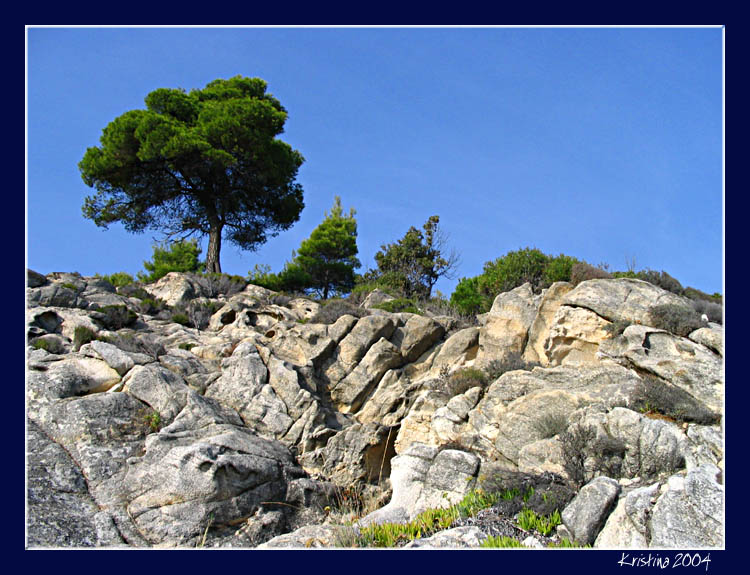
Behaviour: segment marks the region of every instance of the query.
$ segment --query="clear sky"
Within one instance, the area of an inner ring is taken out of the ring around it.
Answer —
[[[461,259],[457,277],[478,276],[485,262],[528,245],[554,255],[563,253],[619,271],[635,258],[636,267],[667,271],[682,283],[710,293],[722,291],[723,261],[722,86],[722,30],[718,28],[136,28],[28,28],[27,33],[27,266],[39,272],[76,271],[86,275],[141,271],[159,232],[131,235],[117,223],[105,231],[80,214],[85,196],[95,193],[82,182],[77,165],[88,147],[98,145],[103,127],[125,111],[145,107],[144,97],[157,87],[201,89],[210,81],[239,75],[263,78],[289,114],[283,138],[307,159],[298,173],[307,204],[298,223],[251,253],[223,243],[222,270],[245,276],[257,262],[277,271],[318,224],[339,194],[345,209],[357,209],[361,272],[375,265],[373,256],[383,244],[395,241],[435,213]],[[436,287],[449,296],[458,280],[441,280]]]

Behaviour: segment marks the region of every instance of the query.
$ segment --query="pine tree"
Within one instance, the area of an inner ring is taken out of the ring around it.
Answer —
[[[354,217],[356,213],[352,207],[348,215],[344,215],[340,197],[336,196],[333,207],[330,212],[325,214],[325,218],[311,234],[309,238],[303,241],[292,260],[281,274],[285,278],[294,279],[295,286],[314,290],[324,299],[335,293],[348,293],[353,288],[355,281],[355,269],[362,266],[357,258],[358,250],[356,243],[357,233],[357,224]]]

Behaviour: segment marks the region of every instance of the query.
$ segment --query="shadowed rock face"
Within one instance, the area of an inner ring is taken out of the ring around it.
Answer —
[[[171,274],[145,289],[173,305],[197,304],[215,312],[197,327],[172,323],[170,307],[149,316],[136,298],[123,295],[103,280],[70,274],[28,273],[28,352],[26,387],[28,411],[29,547],[184,547],[205,546],[326,547],[349,537],[332,519],[344,493],[390,494],[390,503],[376,510],[359,504],[357,525],[410,520],[425,509],[455,504],[475,486],[502,488],[514,476],[556,478],[564,523],[560,533],[600,547],[699,547],[723,545],[723,436],[716,418],[709,424],[694,415],[721,414],[724,400],[722,326],[708,324],[683,337],[648,326],[653,305],[690,306],[689,301],[637,280],[590,280],[575,287],[562,282],[535,296],[527,285],[498,296],[481,326],[461,325],[456,319],[362,309],[360,314],[329,318],[330,324],[311,323],[321,306],[309,299],[282,297],[254,285],[235,295],[215,297],[188,274]],[[411,546],[477,547],[489,534],[477,520]],[[120,304],[138,316],[128,327],[112,330],[101,307]],[[580,469],[570,466],[572,432],[581,433],[608,453],[581,447]],[[623,319],[633,323],[619,335],[610,334],[610,323]],[[663,390],[679,390],[680,400],[672,403]],[[546,538],[527,539],[533,547]]]

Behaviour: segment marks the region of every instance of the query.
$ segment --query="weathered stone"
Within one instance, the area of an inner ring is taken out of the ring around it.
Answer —
[[[518,356],[522,354],[527,341],[529,329],[537,313],[540,298],[534,296],[531,285],[527,283],[522,286],[500,294],[495,298],[485,326],[480,330],[479,341],[479,352],[478,356],[481,360],[488,361],[505,358],[514,355]]]
[[[325,447],[303,454],[300,458],[300,464],[310,473],[321,473],[340,486],[346,487],[361,483],[378,483],[391,475],[391,459],[395,453],[393,446],[395,435],[390,428],[371,423],[363,425],[356,423],[339,432],[329,439]]]
[[[714,351],[723,357],[723,329],[720,325],[716,327],[704,327],[696,330],[689,334],[689,339],[695,342],[703,345]]]
[[[420,387],[421,383],[415,383],[399,369],[394,369],[386,372],[374,392],[365,402],[362,407],[356,414],[356,419],[361,423],[375,422],[387,426],[396,426],[406,414],[412,403],[412,398]]]
[[[330,388],[331,398],[342,413],[351,413],[357,411],[367,396],[375,387],[386,372],[391,369],[400,366],[403,361],[398,349],[383,337],[378,342],[372,345],[356,367],[344,378]]]
[[[693,311],[690,300],[667,291],[650,283],[640,280],[627,278],[617,279],[594,279],[581,282],[563,298],[563,305],[585,308],[592,311],[603,318],[611,322],[621,320],[636,324],[648,325],[650,321],[649,310],[656,305],[672,304]]]
[[[479,341],[479,328],[475,327],[470,327],[459,331],[449,337],[442,345],[433,365],[436,369],[442,366],[453,366],[475,359],[479,349],[478,345]]]
[[[192,299],[203,295],[200,284],[188,275],[183,273],[175,272],[170,272],[152,284],[148,284],[145,289],[156,298],[163,300],[168,306],[179,307],[184,306]]]
[[[391,340],[399,349],[405,362],[413,362],[431,347],[441,339],[445,332],[444,328],[441,324],[430,318],[415,315],[410,318],[403,327],[398,330],[403,330],[399,335],[398,341],[396,340],[395,333]]]
[[[545,344],[545,354],[550,365],[581,365],[599,362],[597,355],[600,343],[610,337],[605,328],[609,323],[593,312],[586,309],[563,305],[558,307],[549,330],[549,334]]]
[[[480,460],[476,455],[466,452],[448,449],[441,451],[435,448],[416,443],[403,453],[393,458],[391,462],[391,483],[393,491],[390,503],[360,520],[359,525],[364,526],[375,523],[393,522],[403,522],[411,520],[426,509],[446,507],[459,502],[476,483]]]
[[[655,547],[690,549],[706,547],[722,547],[724,542],[723,504],[724,498],[724,487],[717,480],[721,470],[712,465],[703,465],[695,469],[688,471],[685,477],[675,476],[671,477],[666,492],[661,495],[654,506],[651,515],[651,545]]]
[[[128,393],[147,404],[158,413],[161,421],[165,424],[171,423],[177,415],[183,409],[187,402],[189,394],[194,393],[187,385],[183,378],[162,366],[152,365],[134,367],[124,379],[125,389]]]
[[[620,490],[619,484],[613,479],[606,477],[598,477],[582,487],[576,496],[563,511],[561,515],[564,524],[571,534],[574,540],[582,544],[593,544],[599,532],[604,525],[610,513],[614,507]]]
[[[181,377],[185,377],[197,373],[205,373],[210,370],[190,351],[177,348],[178,349],[170,349],[168,353],[159,357],[160,364]]]
[[[29,381],[29,398],[46,398],[50,399],[72,397],[105,391],[121,381],[120,375],[103,361],[84,357],[65,357],[67,358],[49,364],[47,369],[42,376]]]
[[[89,356],[102,360],[113,369],[121,376],[125,375],[128,371],[134,367],[136,363],[131,355],[108,343],[96,340],[81,346],[79,351],[81,355]]]
[[[619,548],[630,549],[647,548],[649,536],[649,515],[659,490],[659,484],[655,483],[649,486],[634,489],[625,496],[620,498],[615,509],[610,515],[594,543],[593,547],[614,549]]]
[[[27,268],[27,286],[31,288],[41,287],[47,283],[47,278],[43,275],[37,272]]]
[[[53,354],[66,354],[72,350],[72,345],[67,339],[57,334],[51,333],[47,333],[35,338],[30,342],[34,348],[41,348]]]
[[[523,355],[523,359],[528,362],[538,362],[545,367],[549,362],[545,346],[550,330],[554,323],[556,313],[562,302],[563,297],[573,288],[572,284],[565,282],[556,282],[543,292],[537,313],[529,330],[528,339]]]
[[[397,299],[379,289],[375,289],[366,296],[365,300],[359,306],[366,309],[374,309],[378,305]]]
[[[368,316],[360,319],[347,335],[341,341],[332,359],[324,364],[324,373],[330,384],[334,385],[340,381],[357,366],[372,345],[382,338],[387,339],[392,335],[397,323],[389,316]]]
[[[28,462],[27,485],[27,546],[32,547],[83,547],[112,546],[125,544],[114,527],[107,529],[99,508],[88,491],[86,480],[77,465],[61,446],[50,440],[33,422],[29,422],[27,430],[27,458]]]
[[[427,538],[421,539],[414,539],[404,546],[405,549],[418,548],[426,549],[457,548],[475,548],[480,546],[487,539],[487,535],[480,529],[474,526],[462,526],[439,532]]]
[[[721,357],[688,339],[679,337],[664,331],[644,326],[630,325],[620,337],[603,343],[599,348],[602,354],[629,367],[634,366],[644,371],[652,373],[681,388],[703,403],[710,409],[719,412],[723,410],[724,386],[723,361]]]
[[[317,314],[321,306],[320,304],[305,298],[295,298],[288,302],[287,307],[301,320],[309,320]]]
[[[304,549],[324,547],[335,547],[339,539],[343,537],[343,532],[349,528],[345,526],[333,525],[311,525],[302,527],[292,532],[278,536],[258,546],[258,549]]]

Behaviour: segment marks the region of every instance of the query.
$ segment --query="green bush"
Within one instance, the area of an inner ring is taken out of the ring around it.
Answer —
[[[476,315],[488,311],[491,307],[492,302],[489,297],[481,292],[479,276],[471,278],[461,278],[450,298],[451,304],[461,313],[465,315]]]
[[[35,349],[41,349],[46,351],[52,354],[53,345],[48,341],[44,339],[39,338],[34,340],[29,344]]]
[[[183,313],[174,313],[171,317],[171,321],[179,324],[185,326],[189,326],[191,322],[187,315]]]
[[[400,312],[418,314],[420,311],[417,307],[416,302],[412,299],[402,298],[398,298],[393,300],[388,301],[372,306],[376,309],[380,309],[392,313],[402,313]]]
[[[544,273],[551,258],[537,249],[528,247],[523,249],[509,252],[505,255],[493,261],[485,263],[483,273],[479,278],[480,292],[492,298],[500,293],[512,290],[528,282],[536,293],[545,286]]]
[[[201,287],[206,297],[215,298],[221,295],[230,296],[242,292],[249,282],[243,277],[238,275],[232,275],[221,273],[199,273],[192,276]]]
[[[201,249],[198,244],[197,240],[188,240],[154,245],[152,260],[144,262],[144,267],[148,273],[141,272],[137,274],[139,281],[146,283],[153,283],[171,272],[196,272],[202,269],[204,264],[199,259]]]
[[[694,309],[676,304],[662,304],[649,308],[650,325],[653,327],[666,330],[676,335],[684,337],[688,335],[693,331],[704,326],[699,314]]]
[[[101,280],[102,279],[112,284],[116,288],[123,287],[134,283],[134,278],[129,274],[125,272],[117,272],[110,275],[101,276]]]
[[[612,322],[605,325],[603,329],[610,335],[610,338],[614,338],[622,334],[631,324],[628,320],[621,319],[617,319]]]
[[[573,266],[581,262],[576,258],[562,254],[549,259],[543,274],[544,280],[544,285],[548,286],[561,281],[570,282],[571,280]]]
[[[142,299],[139,303],[139,308],[141,313],[153,316],[157,315],[161,312],[168,309],[170,307],[163,300],[156,298],[156,299],[149,297]]]
[[[535,367],[541,366],[540,362],[531,362],[524,360],[520,354],[516,353],[509,353],[504,358],[491,360],[485,367],[485,371],[490,382],[494,381],[506,372],[518,370],[530,371]]]
[[[520,541],[506,536],[488,536],[481,545],[482,548],[524,548]]]
[[[74,330],[73,347],[74,351],[78,351],[82,345],[98,339],[96,332],[87,327],[83,326],[76,326]]]
[[[522,510],[519,514],[517,520],[520,527],[526,531],[536,531],[545,536],[549,536],[556,527],[562,523],[561,517],[558,510],[548,516],[539,515],[532,510],[527,508]]]
[[[95,319],[101,323],[107,330],[115,331],[131,325],[138,319],[138,315],[124,305],[111,305],[104,306],[96,310]]]

